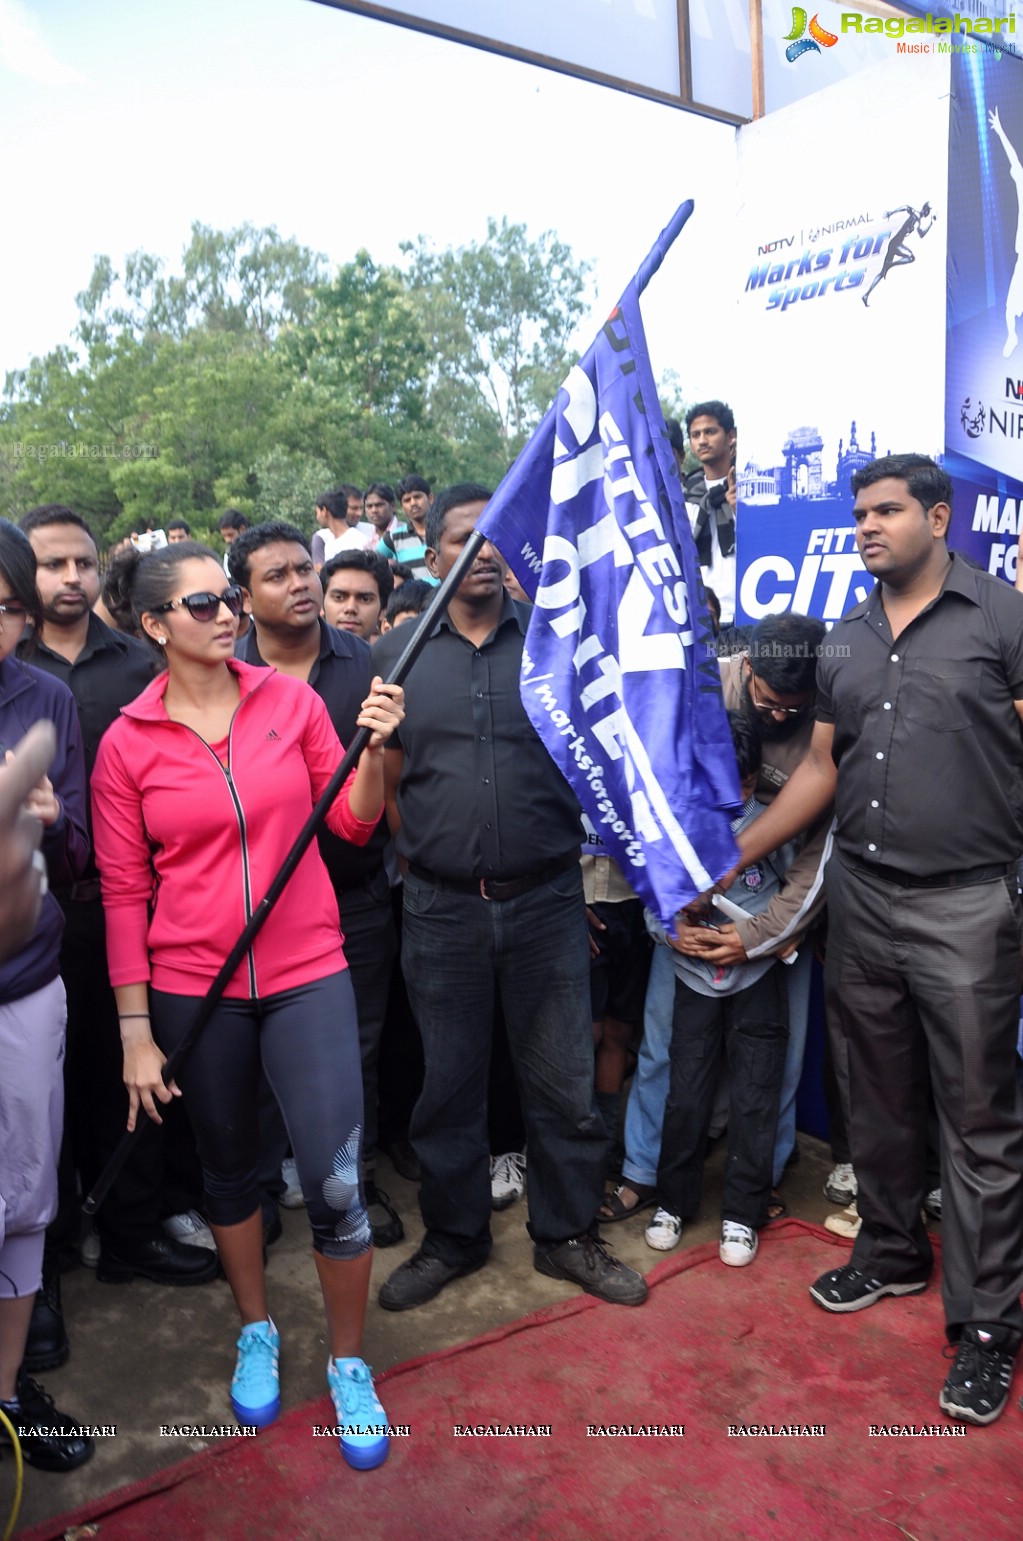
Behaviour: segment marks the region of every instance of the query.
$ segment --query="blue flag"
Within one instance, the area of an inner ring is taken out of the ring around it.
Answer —
[[[680,208],[581,362],[572,369],[546,417],[490,501],[476,527],[501,550],[534,605],[522,661],[521,693],[525,710],[548,751],[576,792],[585,813],[638,895],[669,925],[677,911],[734,866],[738,854],[729,823],[741,800],[734,751],[722,698],[717,655],[682,490],[649,363],[638,296],[692,210],[690,201]]]

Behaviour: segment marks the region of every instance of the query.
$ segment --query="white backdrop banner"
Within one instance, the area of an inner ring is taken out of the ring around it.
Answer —
[[[945,328],[950,55],[898,55],[739,131],[740,356],[717,392],[732,404],[738,424],[738,620],[753,621],[768,613],[797,608],[833,622],[872,586],[852,544],[850,477],[855,469],[881,454],[914,451],[940,456],[944,445]]]

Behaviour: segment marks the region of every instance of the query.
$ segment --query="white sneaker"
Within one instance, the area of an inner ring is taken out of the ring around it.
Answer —
[[[680,1217],[663,1208],[658,1208],[644,1233],[644,1237],[648,1246],[655,1250],[666,1252],[672,1250],[679,1244],[683,1223]]]
[[[752,1262],[758,1250],[758,1235],[752,1228],[736,1222],[725,1220],[722,1225],[719,1253],[720,1260],[726,1265],[737,1267],[745,1266]]]
[[[497,1156],[492,1156],[490,1162],[492,1210],[503,1210],[521,1198],[525,1192],[526,1153],[511,1152]]]
[[[936,1220],[940,1220],[942,1216],[942,1188],[938,1187],[927,1194],[923,1202],[923,1210],[925,1215]]]
[[[837,1163],[824,1184],[824,1195],[833,1203],[843,1206],[850,1205],[857,1196],[858,1186],[853,1167],[850,1163]]]
[[[305,1202],[298,1175],[296,1162],[294,1157],[289,1157],[282,1162],[281,1177],[285,1184],[285,1190],[277,1201],[284,1207],[290,1209],[296,1209],[304,1206]]]
[[[828,1215],[824,1222],[824,1227],[833,1233],[850,1240],[854,1239],[858,1236],[862,1223],[855,1202],[838,1213]]]
[[[216,1243],[211,1231],[202,1216],[194,1209],[167,1218],[163,1223],[163,1229],[166,1235],[179,1242],[216,1251]]]

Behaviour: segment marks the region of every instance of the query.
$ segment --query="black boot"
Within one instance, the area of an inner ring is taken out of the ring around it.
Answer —
[[[22,1369],[17,1379],[18,1410],[11,1409],[9,1404],[1,1404],[17,1432],[24,1461],[42,1470],[57,1472],[71,1471],[86,1463],[95,1452],[92,1438],[80,1432],[73,1419],[56,1409],[52,1398]],[[6,1428],[0,1422],[0,1447],[7,1447],[10,1443]]]
[[[49,1278],[44,1277],[42,1288],[36,1293],[23,1362],[23,1370],[32,1373],[62,1366],[70,1356],[70,1345],[63,1318],[59,1272],[55,1269]]]

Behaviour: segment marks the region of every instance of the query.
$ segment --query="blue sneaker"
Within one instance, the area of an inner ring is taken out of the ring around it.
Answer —
[[[281,1406],[278,1369],[280,1336],[270,1319],[244,1326],[237,1344],[238,1356],[231,1388],[231,1401],[235,1414],[241,1423],[263,1427],[275,1421],[279,1415]]]
[[[359,1358],[331,1359],[327,1367],[327,1379],[340,1432],[340,1443],[342,1454],[349,1465],[360,1470],[369,1470],[381,1465],[388,1455],[387,1416],[376,1394],[370,1368]]]

